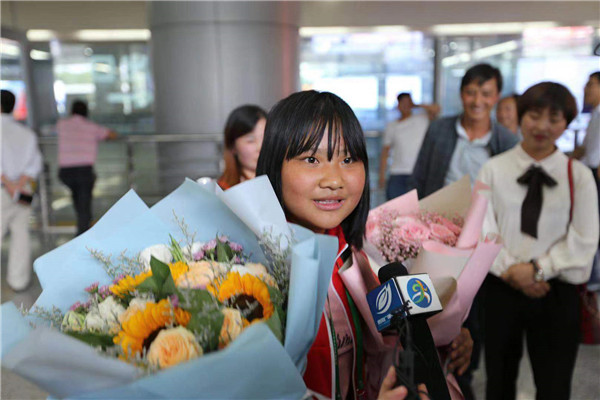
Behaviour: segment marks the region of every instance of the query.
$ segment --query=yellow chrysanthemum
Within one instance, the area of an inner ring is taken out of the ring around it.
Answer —
[[[207,290],[217,298],[221,302],[227,303],[231,307],[237,307],[244,308],[244,302],[255,301],[260,305],[261,313],[252,312],[250,316],[254,316],[251,321],[253,323],[257,321],[269,319],[273,315],[274,309],[270,296],[267,285],[258,278],[250,274],[246,274],[242,276],[236,272],[230,272],[225,279],[216,282],[208,286]]]
[[[133,355],[141,353],[144,345],[144,341],[154,332],[160,328],[176,323],[177,325],[186,326],[189,322],[191,317],[190,313],[179,308],[174,308],[166,298],[157,303],[147,302],[145,309],[132,314],[122,323],[120,332],[113,339],[114,343],[121,346],[126,354],[129,352]]]
[[[152,275],[151,271],[147,271],[149,272],[144,272],[138,275],[132,276],[128,275],[126,276],[115,284],[110,286],[110,292],[117,296],[121,297],[135,290],[136,287],[140,285],[143,281]]]
[[[115,284],[110,286],[110,290],[115,296],[121,297],[134,291],[136,287],[140,285],[143,281],[152,275],[152,271],[147,271],[134,276],[128,275]],[[178,262],[174,263],[170,263],[169,268],[174,281],[175,281],[189,270],[189,266],[183,262]]]

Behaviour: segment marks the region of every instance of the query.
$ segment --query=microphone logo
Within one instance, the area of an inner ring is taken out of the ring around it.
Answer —
[[[426,308],[431,305],[432,299],[430,288],[421,280],[417,278],[413,278],[408,281],[407,287],[407,291],[410,298],[413,303],[418,306],[422,308]]]
[[[391,287],[389,283],[378,293],[376,300],[376,308],[378,314],[382,314],[386,313],[389,309],[392,303],[392,296]]]

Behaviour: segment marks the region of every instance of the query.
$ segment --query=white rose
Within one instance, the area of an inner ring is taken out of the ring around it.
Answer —
[[[120,327],[119,316],[125,312],[125,308],[120,304],[111,296],[109,296],[102,302],[98,306],[99,315],[105,320],[111,332],[118,331]]]
[[[92,330],[96,331],[107,332],[109,328],[107,321],[103,318],[97,310],[90,310],[90,312],[86,315],[85,320],[85,326],[86,330]]]
[[[150,270],[150,262],[152,256],[158,260],[166,264],[170,263],[174,260],[169,247],[163,244],[158,244],[146,248],[140,252],[139,256],[139,260],[144,267],[146,271]]]
[[[61,330],[81,331],[85,325],[85,315],[72,311],[70,311],[65,314],[61,326]]]

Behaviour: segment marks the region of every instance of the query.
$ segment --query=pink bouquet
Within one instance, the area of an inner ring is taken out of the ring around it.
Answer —
[[[417,257],[424,242],[430,240],[449,246],[454,247],[462,230],[463,218],[458,215],[451,219],[447,218],[436,212],[425,211],[403,215],[397,210],[385,208],[368,219],[367,228],[367,240],[375,245],[387,262],[400,262]]]
[[[447,345],[460,333],[460,329],[469,312],[473,300],[502,245],[499,237],[481,237],[481,231],[488,204],[487,192],[489,188],[477,181],[471,191],[470,180],[466,177],[419,201],[415,190],[375,208],[369,215],[364,249],[375,272],[382,266],[394,261],[404,262],[410,273],[429,273],[444,308],[442,312],[428,319],[435,342],[437,346]]]

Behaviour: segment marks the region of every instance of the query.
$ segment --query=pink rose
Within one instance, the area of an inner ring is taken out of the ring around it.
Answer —
[[[431,237],[436,240],[448,245],[455,245],[457,238],[453,231],[443,225],[435,223],[430,224],[431,233]]]
[[[461,228],[457,225],[450,221],[445,218],[441,218],[439,222],[441,224],[448,229],[455,235],[459,236],[461,232]]]
[[[394,224],[398,227],[398,232],[400,239],[405,241],[405,242],[417,245],[420,245],[422,241],[427,240],[430,236],[431,232],[427,225],[420,221],[416,218],[412,216],[405,216],[403,217],[399,217],[394,220]]]

